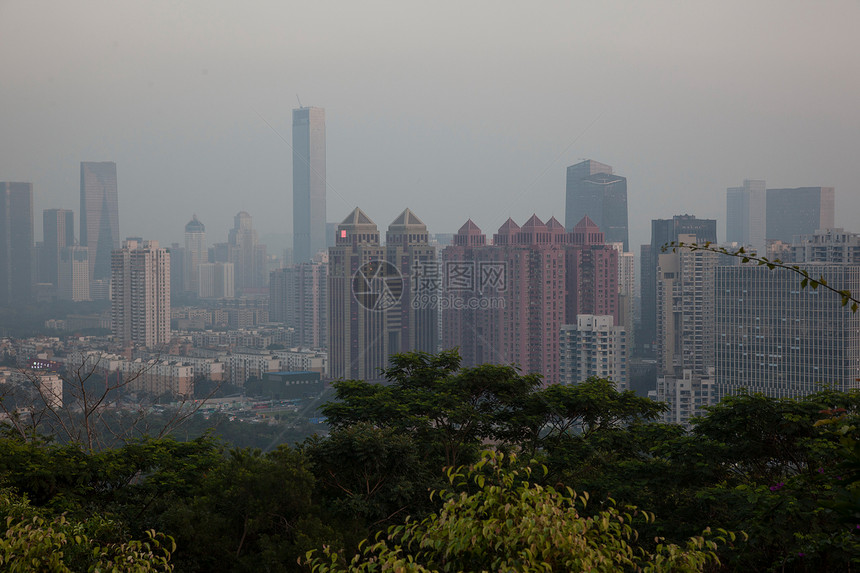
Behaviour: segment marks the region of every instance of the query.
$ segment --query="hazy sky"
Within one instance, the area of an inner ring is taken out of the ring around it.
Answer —
[[[860,3],[779,1],[645,2],[255,2],[178,0],[158,2],[0,2],[0,180],[34,182],[38,241],[42,208],[74,208],[79,223],[79,161],[117,161],[121,234],[177,242],[193,212],[206,224],[208,243],[223,242],[236,211],[248,210],[259,233],[292,232],[291,148],[291,109],[301,103],[327,109],[328,220],[339,221],[358,205],[383,229],[408,205],[433,232],[453,232],[470,216],[490,235],[509,215],[522,224],[532,212],[564,220],[565,167],[585,157],[609,164],[627,178],[632,250],[649,240],[650,220],[685,213],[718,219],[719,238],[724,238],[725,190],[747,178],[766,179],[769,187],[836,186],[837,224],[860,232],[860,34]]]

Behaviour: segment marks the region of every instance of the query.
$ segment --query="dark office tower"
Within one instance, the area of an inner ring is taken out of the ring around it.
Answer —
[[[629,251],[628,235],[627,182],[626,178],[614,174],[611,166],[589,160],[567,167],[565,226],[568,232],[587,215],[603,232],[607,243],[622,242],[625,253]]]
[[[323,108],[309,107],[302,107],[293,110],[292,140],[293,144],[293,201],[294,265],[310,261],[315,254],[327,248],[326,233],[326,155],[325,132],[325,112]]]
[[[764,254],[766,250],[766,185],[764,180],[744,180],[743,186],[728,188],[727,195],[726,239],[727,243],[737,243],[742,246],[752,246],[759,253]]]
[[[10,182],[0,182],[0,305],[16,304],[28,301],[31,297],[33,278],[34,241],[33,208],[33,192],[31,183]]]
[[[650,248],[642,249],[641,266],[641,335],[636,339],[647,354],[652,354],[655,349],[657,330],[657,271],[659,255],[663,253],[662,247],[668,243],[677,242],[680,235],[693,235],[698,243],[717,242],[716,219],[699,219],[690,215],[681,215],[665,220],[652,220],[652,235]]]
[[[767,208],[767,239],[779,240],[790,244],[796,236],[814,234],[816,230],[825,229],[834,227],[835,198],[834,187],[804,187],[789,189],[767,189],[766,194]]]
[[[48,209],[43,211],[43,232],[44,238],[42,252],[42,256],[40,260],[41,268],[39,276],[39,282],[48,283],[59,286],[58,272],[61,252],[64,248],[74,246],[74,216],[73,211],[65,209]]]
[[[110,280],[111,276],[111,251],[121,247],[119,227],[117,188],[117,175],[115,162],[81,162],[80,216],[80,244],[89,248],[90,277],[92,281]]]

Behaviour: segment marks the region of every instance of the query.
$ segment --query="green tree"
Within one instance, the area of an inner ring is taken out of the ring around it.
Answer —
[[[638,543],[634,520],[653,520],[652,515],[629,506],[621,511],[610,503],[592,516],[583,516],[580,511],[588,503],[588,496],[541,486],[530,481],[530,469],[513,463],[506,466],[503,453],[485,452],[480,461],[468,468],[447,471],[452,485],[463,491],[442,491],[443,505],[439,512],[420,522],[412,521],[389,529],[388,534],[363,544],[361,552],[348,561],[341,555],[326,547],[318,558],[311,552],[306,556],[313,571],[321,573],[386,570],[423,572],[438,571],[616,571],[626,569],[652,571],[702,571],[707,564],[720,564],[715,552],[720,543],[734,540],[734,534],[722,532],[722,536],[710,539],[700,536],[689,539],[683,546],[659,543],[654,550],[647,550]]]
[[[142,540],[134,539],[122,542],[105,542],[103,536],[111,534],[115,524],[97,515],[81,520],[68,519],[65,515],[53,516],[31,506],[27,500],[8,489],[0,490],[0,518],[5,520],[5,535],[0,541],[0,568],[5,571],[16,572],[41,571],[55,573],[70,573],[74,571],[126,571],[138,573],[162,571],[172,571],[171,554],[175,547],[172,539],[152,530],[147,530]]]

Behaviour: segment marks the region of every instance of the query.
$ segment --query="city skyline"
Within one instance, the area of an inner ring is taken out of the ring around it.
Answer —
[[[195,211],[211,236],[221,236],[231,225],[231,214],[243,210],[253,214],[260,233],[292,233],[291,109],[300,104],[327,108],[327,218],[331,223],[359,203],[385,221],[396,217],[396,206],[407,202],[438,232],[454,232],[467,216],[483,228],[497,228],[507,217],[537,211],[563,219],[565,167],[589,156],[615,166],[629,181],[630,251],[648,242],[649,220],[669,216],[663,209],[723,220],[726,188],[746,179],[765,179],[771,187],[831,186],[839,193],[836,225],[848,229],[860,207],[860,165],[845,160],[845,150],[860,146],[859,86],[848,73],[858,43],[850,24],[860,18],[860,5],[841,2],[833,10],[765,1],[753,5],[728,2],[699,9],[656,3],[635,7],[610,2],[578,9],[558,2],[539,12],[512,5],[492,11],[459,7],[456,21],[448,18],[444,2],[432,8],[375,5],[345,8],[334,25],[319,6],[239,7],[215,2],[219,9],[190,2],[129,6],[89,4],[99,18],[81,18],[81,11],[65,5],[47,14],[25,3],[2,6],[0,65],[5,73],[3,104],[17,113],[0,118],[4,147],[0,157],[2,179],[33,182],[35,213],[47,208],[78,209],[73,195],[78,161],[108,157],[122,168],[122,235],[159,237],[163,244],[182,243],[182,226]],[[817,28],[830,30],[823,42],[799,43],[795,39]],[[755,41],[744,45],[726,44],[723,30],[730,28]],[[616,34],[598,34],[603,22],[612,22]],[[168,28],[159,24],[164,13],[178,16]],[[439,50],[438,30],[447,31],[450,41]],[[510,28],[521,29],[518,42],[510,42]],[[373,20],[374,6],[391,17]],[[511,113],[529,101],[529,113]],[[14,45],[36,45],[22,54]]]

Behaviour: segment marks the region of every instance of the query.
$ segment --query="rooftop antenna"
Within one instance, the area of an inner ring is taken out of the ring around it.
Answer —
[[[296,94],[300,109],[301,108],[303,107],[300,99],[298,94]]]

